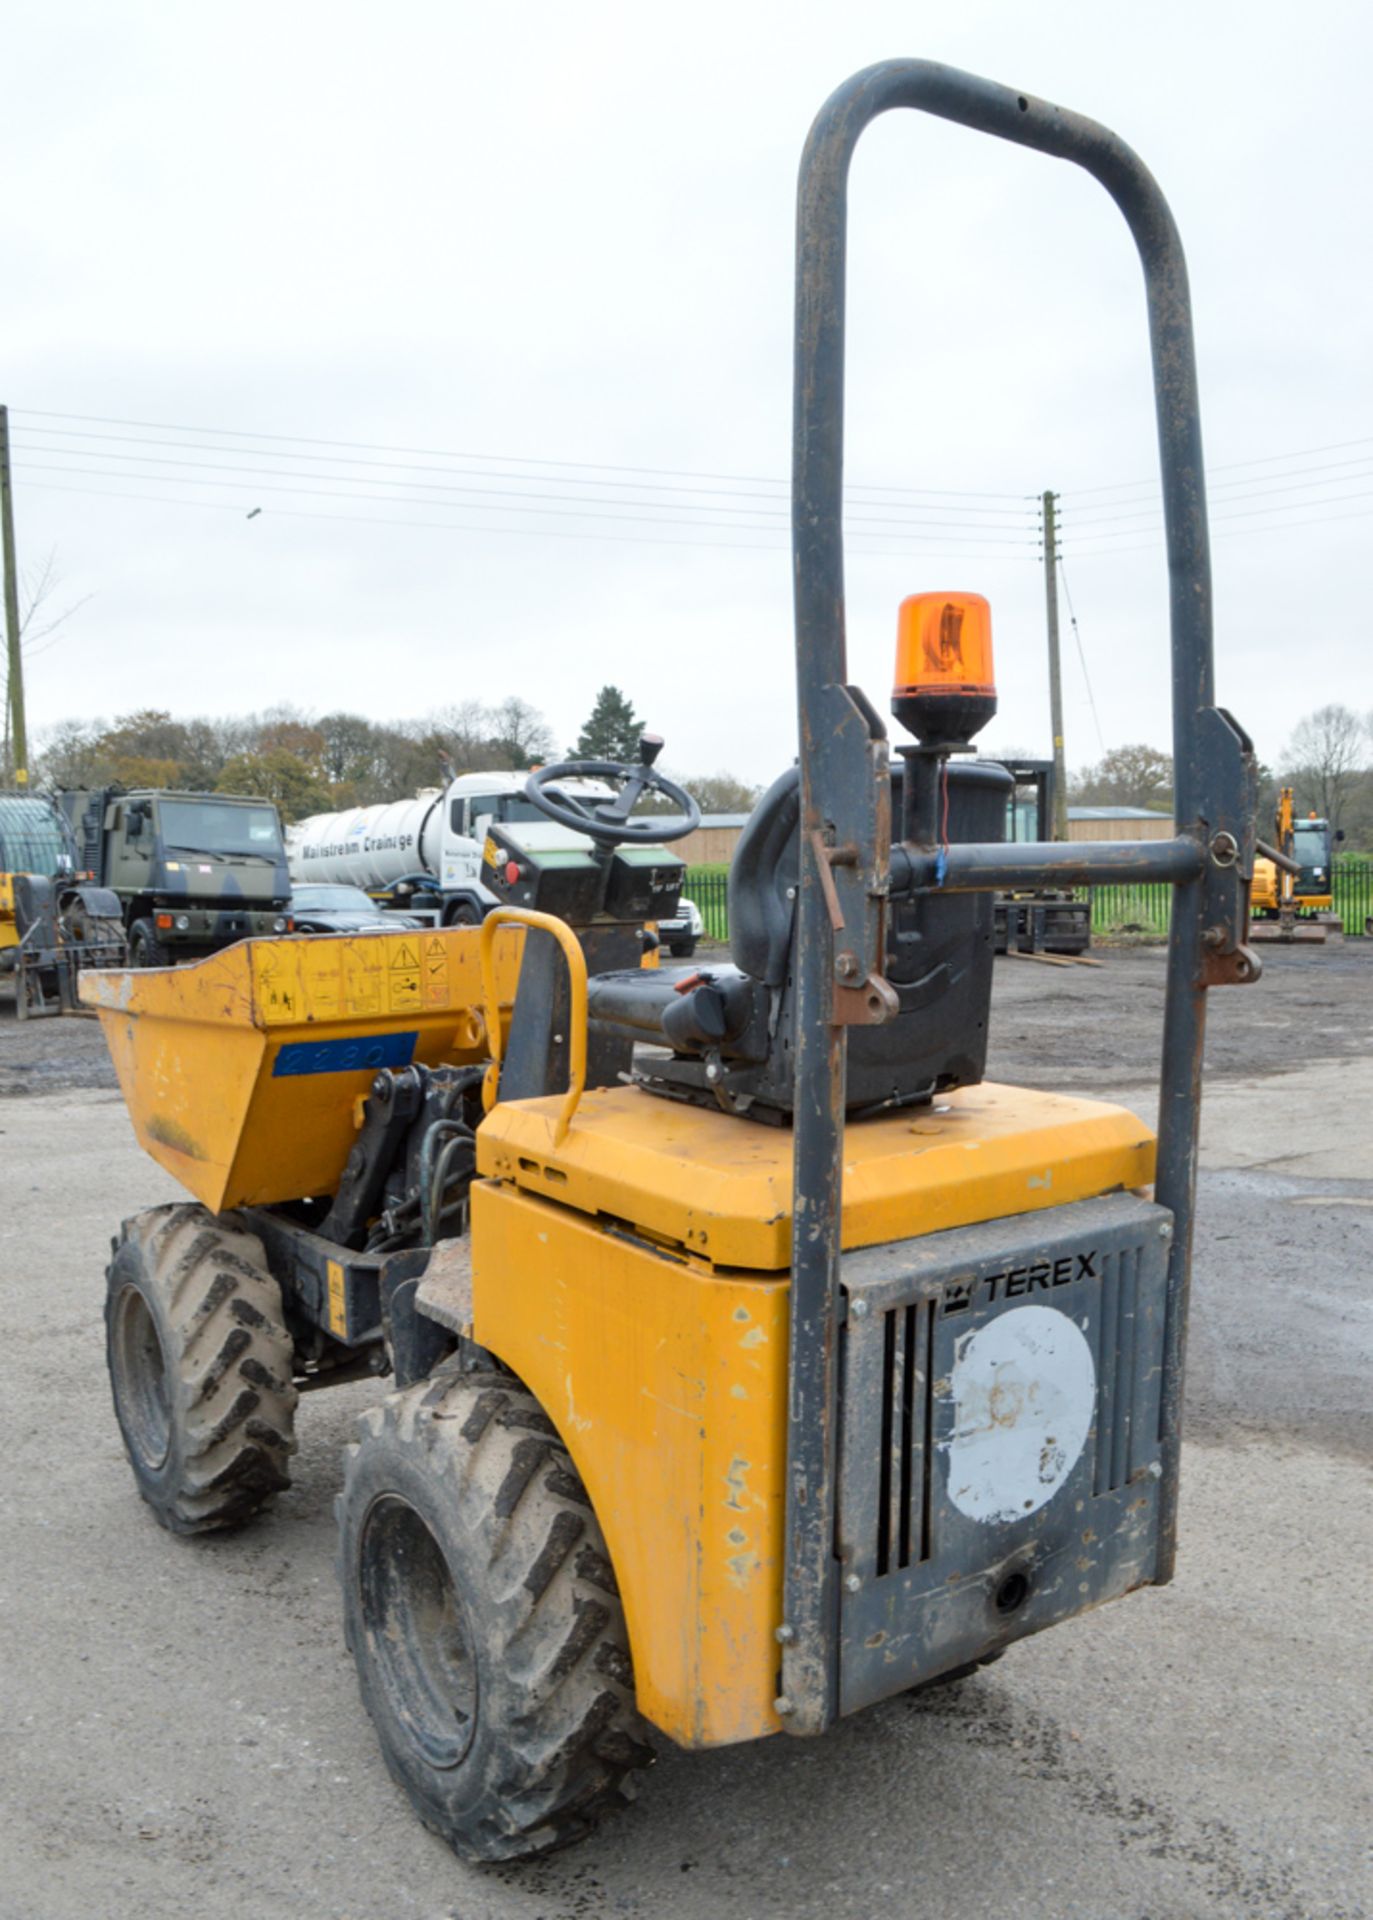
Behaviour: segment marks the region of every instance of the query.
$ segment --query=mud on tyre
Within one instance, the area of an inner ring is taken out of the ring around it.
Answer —
[[[572,1843],[632,1795],[632,1774],[653,1760],[634,1702],[633,1677],[622,1607],[603,1539],[583,1487],[550,1421],[527,1391],[502,1377],[453,1372],[398,1393],[363,1416],[361,1444],[349,1448],[338,1512],[345,1632],[388,1767],[426,1824],[466,1859],[488,1861],[526,1858]]]
[[[297,1394],[292,1382],[292,1341],[283,1323],[281,1297],[258,1238],[194,1204],[156,1207],[125,1222],[107,1274],[107,1355],[116,1415],[139,1490],[162,1525],[177,1533],[192,1533],[238,1526],[287,1484]]]

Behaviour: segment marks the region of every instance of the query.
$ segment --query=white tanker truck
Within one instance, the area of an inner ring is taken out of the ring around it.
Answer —
[[[308,817],[286,829],[287,858],[292,882],[360,886],[386,906],[444,925],[479,924],[496,899],[480,882],[483,843],[491,821],[549,824],[545,815],[525,795],[527,772],[503,771],[461,775],[446,788],[427,789],[410,799]],[[568,779],[559,783],[560,791],[599,798],[612,797],[614,789],[598,779]]]

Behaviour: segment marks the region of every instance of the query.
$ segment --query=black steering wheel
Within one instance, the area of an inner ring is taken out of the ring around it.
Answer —
[[[645,738],[643,761],[638,766],[608,761],[570,761],[540,768],[529,775],[524,795],[550,819],[603,845],[664,843],[680,839],[700,826],[700,806],[685,790],[654,770],[651,762],[661,747],[661,739]],[[567,779],[594,779],[615,783],[619,790],[612,799],[550,791]],[[680,809],[680,815],[631,815],[633,807],[649,792],[660,793]]]

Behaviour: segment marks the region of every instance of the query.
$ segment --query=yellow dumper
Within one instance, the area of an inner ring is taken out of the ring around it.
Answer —
[[[567,763],[531,774],[527,797],[555,826],[493,825],[481,879],[499,904],[479,930],[246,944],[183,972],[89,979],[141,1141],[198,1198],[126,1220],[107,1275],[114,1402],[138,1487],[162,1524],[185,1533],[238,1524],[287,1483],[298,1393],[368,1372],[389,1383],[349,1452],[338,1510],[345,1632],[388,1765],[426,1823],[472,1860],[514,1859],[568,1843],[623,1801],[650,1756],[648,1724],[688,1748],[820,1731],[876,1700],[964,1675],[1028,1635],[1173,1573],[1199,1074],[1207,990],[1258,977],[1243,940],[1253,862],[1254,764],[1248,740],[1214,701],[1203,477],[1185,268],[1167,205],[1131,151],[1092,121],[941,66],[901,60],[856,75],[821,110],[802,160],[798,233],[794,521],[799,759],[758,802],[730,871],[730,947],[695,967],[639,967],[641,927],[672,914],[683,869],[664,848],[699,812],[652,764]],[[893,107],[915,107],[1075,161],[1105,183],[1135,231],[1149,288],[1171,576],[1179,835],[1131,846],[1003,844],[1009,774],[971,749],[996,704],[988,603],[970,592],[912,594],[899,609],[894,716],[911,737],[892,758],[885,722],[846,670],[841,529],[844,185],[852,148],[868,120]],[[986,1081],[995,893],[1125,877],[1174,884],[1158,1137],[1123,1108]],[[728,693],[727,662],[691,682]],[[614,798],[577,797],[583,780],[607,781]],[[677,814],[643,812],[655,791]]]

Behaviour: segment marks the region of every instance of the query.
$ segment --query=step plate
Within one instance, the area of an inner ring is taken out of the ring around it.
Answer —
[[[840,1709],[847,1714],[1151,1580],[1156,1560],[1160,1476],[1159,1417],[1170,1213],[1122,1193],[855,1252],[842,1262],[847,1311],[843,1336],[838,1518],[841,1560]]]

